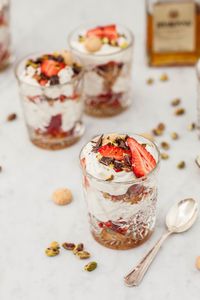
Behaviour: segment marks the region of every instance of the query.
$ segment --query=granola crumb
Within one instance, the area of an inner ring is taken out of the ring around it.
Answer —
[[[190,125],[189,123],[188,129],[189,131],[193,131],[196,127],[196,124],[195,123],[191,123]]]
[[[7,121],[12,121],[16,119],[17,118],[17,114],[15,113],[13,113],[9,115],[8,114]]]
[[[175,132],[174,131],[171,135],[171,138],[175,140],[179,138],[179,135]]]
[[[185,109],[183,108],[177,108],[179,109],[175,110],[174,114],[178,116],[181,115],[183,115],[185,113]]]
[[[181,100],[179,98],[175,98],[177,99],[174,99],[171,103],[172,106],[176,106],[180,104]]]
[[[161,158],[165,160],[169,158],[168,154],[164,153],[161,153]]]
[[[154,79],[152,78],[148,78],[146,81],[147,84],[150,85],[154,83]]]
[[[169,80],[169,79],[167,75],[166,74],[162,74],[160,77],[160,81],[164,81],[162,82],[167,81]]]
[[[166,142],[162,142],[161,145],[162,148],[166,150],[170,149],[169,148],[169,144]]]
[[[163,131],[164,129],[165,131],[165,124],[163,123],[159,123],[157,127],[158,129]]]
[[[1,173],[3,169],[1,165],[0,167],[0,171]]]
[[[177,168],[181,169],[185,168],[185,163],[186,162],[182,161],[177,165]]]
[[[163,133],[163,131],[157,128],[154,128],[152,131],[152,133],[156,136],[161,136]]]

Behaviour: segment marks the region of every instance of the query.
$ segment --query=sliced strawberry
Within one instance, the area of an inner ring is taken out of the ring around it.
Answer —
[[[40,81],[39,79],[39,83],[41,86],[45,86],[48,81],[48,79],[41,79]]]
[[[110,40],[112,40],[116,41],[118,38],[117,32],[116,25],[107,25],[109,26],[104,26],[103,29],[104,37],[106,37]]]
[[[133,171],[137,177],[141,177],[147,174],[156,167],[156,162],[152,155],[140,144],[133,138],[128,138],[127,141],[127,143],[131,151],[132,157],[132,167]]]
[[[127,151],[121,148],[117,147],[113,145],[105,144],[107,145],[102,146],[99,150],[100,154],[105,157],[111,157],[116,159],[117,160],[123,160],[124,156],[123,154],[126,154],[131,155],[130,151]]]
[[[54,76],[52,75],[57,75],[59,71],[65,67],[65,64],[62,63],[54,60],[49,59],[45,59],[45,61],[44,59],[41,65],[41,72],[45,75],[49,77]]]
[[[102,38],[103,36],[103,32],[102,27],[98,27],[94,28],[90,30],[87,31],[86,36],[88,37],[92,36],[96,36]]]
[[[116,169],[115,167],[113,168],[116,173],[123,171],[123,169]]]
[[[81,159],[81,163],[85,170],[86,168],[86,161],[85,157]]]
[[[61,114],[59,114],[57,115],[52,117],[49,125],[46,127],[47,133],[52,135],[53,136],[57,136],[60,132],[61,134],[62,118]]]
[[[86,35],[87,37],[92,36],[96,36],[100,38],[102,38],[106,37],[110,40],[115,40],[115,42],[118,38],[117,32],[116,25],[110,25],[106,26],[100,26],[87,31]]]

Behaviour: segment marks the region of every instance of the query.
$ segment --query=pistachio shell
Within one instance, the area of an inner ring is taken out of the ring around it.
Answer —
[[[80,244],[77,244],[73,250],[73,254],[76,255],[79,251],[83,251],[84,246],[83,243],[78,243]]]
[[[47,248],[45,251],[46,255],[49,256],[55,256],[59,254],[59,249],[57,249]]]
[[[90,272],[96,269],[97,267],[97,263],[95,262],[91,262],[89,263],[86,265],[85,265],[84,269],[89,272]]]
[[[59,246],[58,242],[55,241],[53,242],[49,245],[49,248],[54,249],[58,249],[59,247]]]
[[[90,257],[90,253],[86,251],[78,251],[76,254],[77,257],[81,259],[86,259]]]

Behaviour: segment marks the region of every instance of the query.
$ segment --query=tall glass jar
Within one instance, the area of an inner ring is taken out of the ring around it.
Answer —
[[[88,52],[84,46],[87,40],[87,36],[80,36],[81,33],[85,34],[96,25],[86,25],[80,27],[71,33],[69,37],[69,45],[72,51],[80,60],[87,69],[84,76],[84,111],[89,115],[97,117],[109,117],[121,113],[131,105],[131,74],[133,45],[133,35],[131,31],[123,26],[115,25],[105,26],[98,27],[100,28],[115,27],[120,33],[117,41],[110,41],[107,37],[101,38],[102,48],[95,52]],[[119,43],[123,38],[124,40],[120,47]]]
[[[41,53],[31,55],[27,56],[18,62],[15,69],[15,74],[18,81],[20,96],[26,123],[30,139],[32,143],[41,148],[51,150],[56,150],[65,148],[77,142],[84,133],[84,126],[82,122],[83,103],[82,94],[82,84],[83,68],[77,76],[66,82],[48,86],[34,85],[31,80],[25,82],[22,76],[27,62],[32,56],[32,59],[36,59],[41,56]]]
[[[200,55],[200,0],[146,0],[146,17],[147,21],[146,42],[148,65],[153,66],[169,66],[190,65],[194,65]]]
[[[1,0],[0,3],[0,70],[1,70],[8,66],[11,60],[11,45],[10,26],[10,1],[8,0]]]
[[[87,157],[85,161],[85,153],[88,153],[88,146],[91,141],[84,146],[80,154],[80,161],[83,179],[83,189],[88,208],[88,212],[91,232],[95,240],[106,247],[114,249],[128,249],[136,247],[142,244],[150,237],[155,225],[156,217],[157,191],[157,183],[160,160],[160,153],[156,145],[149,140],[139,135],[133,134],[128,134],[141,143],[146,144],[150,147],[156,162],[156,167],[149,173],[145,176],[129,181],[124,181],[120,180],[120,182],[103,180],[93,176],[87,170]],[[98,140],[100,136],[93,138],[92,143]],[[93,163],[96,169],[97,166],[94,161]]]

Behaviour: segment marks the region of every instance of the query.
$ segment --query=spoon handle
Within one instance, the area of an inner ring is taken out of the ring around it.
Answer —
[[[165,240],[172,232],[166,231],[168,232],[164,233],[161,237],[146,255],[139,263],[139,264],[134,267],[124,278],[125,283],[129,286],[135,286],[139,284],[150,265],[153,260],[155,257],[158,251]]]

